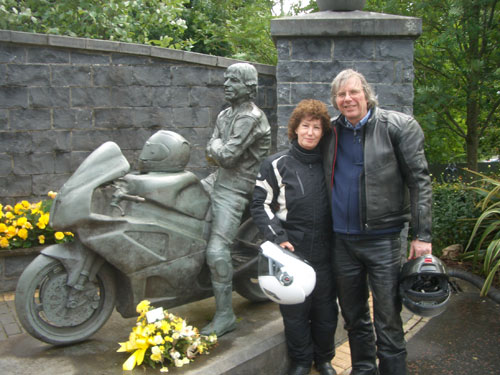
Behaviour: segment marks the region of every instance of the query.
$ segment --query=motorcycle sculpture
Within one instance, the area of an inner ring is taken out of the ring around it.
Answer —
[[[50,224],[57,231],[72,231],[75,235],[75,241],[49,246],[22,272],[16,291],[15,305],[19,320],[29,334],[55,346],[83,341],[98,331],[109,318],[114,308],[125,318],[136,316],[136,306],[142,299],[149,299],[153,305],[168,308],[210,297],[212,293],[209,270],[205,261],[205,250],[210,232],[210,198],[197,177],[184,169],[189,159],[190,145],[180,134],[168,131],[159,131],[148,140],[139,157],[139,173],[129,173],[130,165],[118,146],[112,142],[105,143],[88,156],[61,189],[54,201],[50,214]],[[257,282],[257,250],[261,240],[258,230],[248,218],[243,221],[233,248],[234,275],[234,290],[251,301],[267,300]]]

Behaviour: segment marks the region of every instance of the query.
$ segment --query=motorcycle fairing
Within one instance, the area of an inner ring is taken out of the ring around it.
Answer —
[[[63,230],[76,225],[82,221],[88,220],[91,214],[91,202],[94,189],[103,184],[114,180],[125,175],[130,170],[130,166],[117,144],[113,142],[106,142],[89,155],[62,187],[55,199],[50,214],[50,225],[57,230]]]

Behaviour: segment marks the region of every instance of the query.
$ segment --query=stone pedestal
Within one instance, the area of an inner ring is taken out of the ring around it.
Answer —
[[[330,83],[341,70],[351,68],[361,72],[374,87],[381,107],[400,111],[411,114],[413,109],[413,54],[414,40],[422,33],[422,23],[420,18],[408,17],[361,11],[340,12],[324,11],[299,16],[278,18],[271,21],[271,32],[278,50],[277,79],[277,121],[278,125],[277,146],[279,151],[288,147],[287,130],[287,123],[293,109],[301,99],[312,98],[321,100],[328,104],[332,116],[339,113],[332,108],[330,97]]]

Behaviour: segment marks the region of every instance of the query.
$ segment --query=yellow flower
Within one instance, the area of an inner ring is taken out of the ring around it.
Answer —
[[[64,232],[65,235],[68,236],[74,237],[74,234],[71,232]]]
[[[5,207],[5,211],[9,211],[9,212],[13,210],[13,207],[10,205],[6,205]]]
[[[149,311],[150,303],[150,301],[146,300],[142,300],[137,306],[137,312],[140,313],[146,312]]]
[[[17,229],[13,226],[9,226],[7,229],[7,237],[10,238],[14,237],[17,233]]]
[[[27,218],[25,217],[20,217],[17,221],[16,225],[19,227],[23,227],[25,226],[27,222]]]
[[[161,362],[162,360],[162,354],[160,349],[158,346],[154,346],[150,349],[152,353],[150,357],[151,359],[152,360],[156,362]]]
[[[33,226],[32,226],[31,222],[28,221],[24,226],[26,229],[33,229]]]
[[[4,223],[0,223],[0,233],[6,233],[7,231],[7,227]]]
[[[25,209],[27,209],[31,207],[31,205],[28,201],[24,200],[21,203],[22,207]]]
[[[54,235],[54,236],[56,240],[60,240],[64,239],[65,236],[63,232],[56,232]]]
[[[14,214],[10,211],[8,211],[5,215],[6,218],[8,219],[12,219],[14,218]]]
[[[14,213],[16,214],[20,214],[21,212],[24,208],[22,204],[21,203],[17,203],[14,207]]]
[[[37,225],[39,229],[45,229],[49,222],[50,214],[48,213],[44,213],[46,214],[41,215],[39,219],[38,220]]]
[[[5,248],[9,247],[9,242],[7,238],[2,236],[0,238],[0,246],[1,248]]]
[[[58,193],[53,191],[49,191],[47,195],[52,199],[54,199],[57,195]]]
[[[39,244],[44,244],[45,242],[45,236],[43,235],[39,235],[38,238]]]
[[[28,232],[27,229],[23,228],[19,229],[19,230],[17,234],[18,236],[19,237],[24,240],[26,240],[28,236]]]

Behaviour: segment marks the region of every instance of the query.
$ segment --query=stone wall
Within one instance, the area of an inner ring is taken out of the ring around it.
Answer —
[[[160,129],[173,130],[183,135],[193,146],[188,168],[202,177],[209,172],[204,155],[204,148],[211,134],[217,114],[226,106],[223,93],[223,72],[237,60],[150,46],[98,40],[6,31],[0,30],[0,203],[11,204],[23,199],[37,199],[45,196],[49,190],[58,190],[88,154],[104,142],[110,140],[118,143],[134,169],[139,152],[150,135]],[[254,63],[259,73],[259,88],[256,102],[266,113],[272,126],[276,123],[276,90],[275,67]]]

